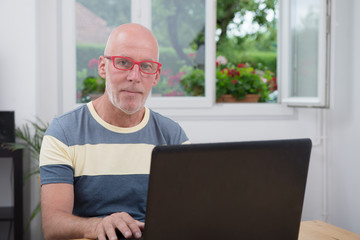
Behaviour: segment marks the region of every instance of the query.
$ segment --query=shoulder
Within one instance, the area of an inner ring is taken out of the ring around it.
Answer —
[[[176,126],[180,127],[180,125],[176,122],[168,117],[165,116],[161,114],[150,109],[150,118],[153,118],[153,120],[158,122],[164,124],[164,126],[169,126],[173,127]]]
[[[154,126],[151,126],[154,130],[161,134],[166,140],[167,144],[181,144],[189,140],[179,123],[159,113],[152,110],[150,110],[150,124],[154,124]]]
[[[86,118],[87,120],[90,114],[86,104],[85,104],[81,106],[64,114],[54,118],[50,125],[45,133],[45,135],[50,135],[56,138],[62,142],[65,143],[67,142],[66,137],[67,133],[70,133],[74,131],[78,128],[78,126],[82,125]]]

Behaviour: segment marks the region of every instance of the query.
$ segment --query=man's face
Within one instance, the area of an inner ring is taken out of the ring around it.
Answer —
[[[128,114],[132,114],[142,109],[151,90],[151,88],[157,84],[160,76],[160,70],[155,74],[145,74],[139,71],[139,65],[134,65],[133,69],[129,70],[119,70],[115,68],[111,59],[107,59],[103,57],[100,57],[99,67],[103,63],[104,71],[104,76],[101,75],[101,70],[99,70],[99,74],[106,79],[106,93],[111,103],[119,109]],[[156,43],[143,37],[138,36],[124,33],[126,34],[120,34],[113,42],[109,52],[113,56],[123,56],[138,62],[148,60],[153,61],[157,61],[158,52]]]

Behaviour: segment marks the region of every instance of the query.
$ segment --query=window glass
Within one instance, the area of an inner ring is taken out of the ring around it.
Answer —
[[[318,93],[318,75],[319,53],[319,26],[320,6],[321,8],[320,0],[293,0],[292,5],[290,18],[291,24],[291,47],[292,53],[291,57],[292,65],[291,71],[290,96],[293,97],[317,97]]]
[[[161,102],[163,107],[185,106],[183,101],[189,101],[192,107],[204,106],[199,103],[206,98],[210,103],[226,101],[219,97],[226,94],[234,95],[240,102],[247,93],[260,95],[259,102],[278,102],[277,87],[277,63],[283,64],[278,69],[281,70],[282,92],[287,92],[280,101],[285,102],[288,97],[319,97],[324,84],[318,81],[324,78],[326,49],[323,35],[326,28],[326,23],[323,18],[325,5],[322,0],[292,0],[291,2],[275,0],[260,0],[240,1],[236,0],[216,1],[216,15],[207,15],[209,8],[215,1],[195,0],[152,0],[150,7],[127,0],[118,1],[114,0],[76,0],[76,95],[77,103],[89,101],[94,93],[102,93],[105,87],[104,80],[98,77],[97,70],[98,57],[103,54],[108,34],[115,26],[132,21],[131,14],[135,10],[130,8],[140,8],[139,14],[150,16],[152,30],[159,41],[160,61],[163,65],[159,83],[152,91],[152,100]],[[281,8],[287,16],[280,21],[288,23],[281,33],[282,47],[277,44],[279,12],[278,7],[280,3],[289,7]],[[216,34],[205,35],[205,26],[209,27],[209,22],[216,23]],[[278,46],[289,55],[278,61]],[[205,64],[205,59],[213,59],[215,70]],[[216,44],[216,56],[208,50],[213,48]],[[168,97],[166,103],[156,96]],[[217,43],[211,43],[210,39],[214,35]],[[149,23],[146,17],[143,23]],[[209,76],[215,77],[209,81]],[[216,84],[216,93],[213,88]]]
[[[105,81],[98,76],[98,71],[97,69],[99,56],[103,54],[108,36],[115,27],[121,24],[131,22],[130,10],[131,4],[131,0],[122,0],[120,5],[119,1],[111,0],[104,0],[100,1],[96,0],[76,0],[76,73],[76,103],[87,102],[98,94],[103,93],[105,88]]]
[[[204,70],[205,60],[205,0],[152,0],[152,30],[159,41],[160,61],[163,65],[160,80],[157,86],[153,88],[152,96],[204,96],[205,84]]]
[[[217,50],[216,67],[216,98],[218,102],[250,101],[253,102],[277,102],[277,80],[276,76],[277,62],[277,41],[278,1],[274,0],[262,0],[240,1],[231,0],[229,1],[217,1],[217,17],[216,44]]]

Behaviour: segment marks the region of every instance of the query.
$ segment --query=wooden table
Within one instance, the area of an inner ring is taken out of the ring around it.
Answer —
[[[305,221],[301,222],[301,223],[298,240],[360,240],[360,234],[357,234],[341,228],[321,221],[316,220],[314,221]],[[76,239],[79,240],[91,240],[89,239]]]
[[[301,223],[299,235],[299,240],[360,240],[360,235],[330,224],[320,221],[303,221]]]

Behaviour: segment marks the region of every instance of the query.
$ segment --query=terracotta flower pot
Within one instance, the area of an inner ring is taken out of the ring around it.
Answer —
[[[224,94],[226,95],[222,95],[218,100],[217,98],[217,102],[230,102],[235,103],[233,102],[248,103],[254,103],[259,101],[260,95],[256,94],[247,94],[244,99],[237,100],[237,99],[230,94]]]

